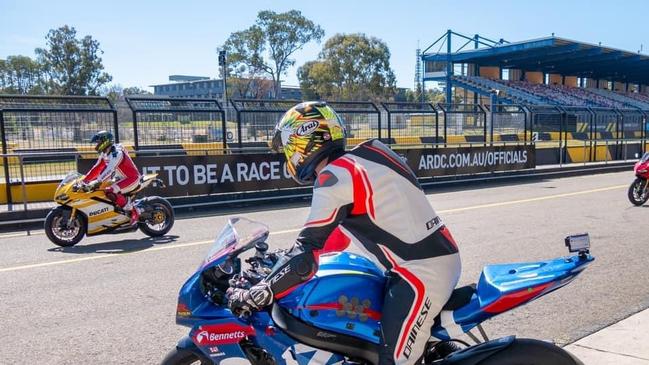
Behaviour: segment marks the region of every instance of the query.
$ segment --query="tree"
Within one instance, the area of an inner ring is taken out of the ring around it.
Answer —
[[[104,96],[108,97],[112,102],[123,100],[126,96],[135,95],[150,95],[152,94],[148,91],[140,88],[136,86],[123,88],[120,84],[112,84],[101,88],[99,93]]]
[[[111,81],[112,77],[106,73],[100,56],[103,52],[100,48],[99,42],[88,35],[80,39],[76,38],[77,33],[74,27],[65,26],[50,30],[46,37],[47,43],[46,48],[36,48],[36,55],[46,74],[45,89],[51,94],[76,95],[97,95],[101,87]]]
[[[308,62],[298,70],[298,77],[304,95],[315,95],[321,98],[336,100],[355,100],[384,99],[394,94],[396,79],[389,62],[390,50],[384,42],[374,37],[369,37],[364,34],[337,34],[327,40],[317,60]]]
[[[319,42],[324,35],[323,29],[302,15],[300,11],[294,10],[283,13],[278,13],[267,10],[259,12],[255,24],[245,30],[232,33],[226,42],[224,48],[228,55],[229,68],[228,72],[239,78],[260,78],[260,76],[268,76],[272,79],[274,88],[274,96],[279,98],[281,91],[281,78],[296,61],[291,56],[306,44],[314,40]]]
[[[29,57],[20,55],[8,56],[6,60],[0,60],[0,93],[23,94],[38,94],[43,92],[40,86],[42,82],[42,68],[38,63]]]

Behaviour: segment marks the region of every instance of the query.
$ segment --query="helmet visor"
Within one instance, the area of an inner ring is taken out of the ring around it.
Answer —
[[[288,144],[290,136],[292,132],[291,130],[283,129],[277,129],[271,143],[271,149],[275,152],[280,153],[284,152],[284,147]]]

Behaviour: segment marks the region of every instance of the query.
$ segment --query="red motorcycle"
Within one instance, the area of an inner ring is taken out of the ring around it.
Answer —
[[[634,165],[634,170],[636,178],[630,186],[628,190],[628,197],[631,203],[637,206],[641,206],[649,200],[649,151],[642,156],[642,158]]]

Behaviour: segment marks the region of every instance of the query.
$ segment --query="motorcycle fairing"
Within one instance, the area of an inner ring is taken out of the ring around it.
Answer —
[[[200,289],[200,281],[201,271],[197,271],[188,279],[180,290],[176,315],[176,323],[180,325],[191,327],[202,321],[217,318],[232,318],[233,316],[229,309],[217,306],[213,303],[205,298],[205,296]]]
[[[456,337],[468,331],[480,323],[498,314],[519,306],[544,295],[569,283],[589,264],[595,259],[589,255],[581,257],[576,255],[567,257],[544,261],[525,263],[489,265],[484,267],[475,291],[472,295],[469,303],[458,309],[452,311],[444,310],[439,314],[431,331],[431,335],[440,340],[448,340]]]
[[[246,359],[246,355],[240,345],[241,341],[248,338],[254,337],[256,333],[253,327],[231,316],[232,317],[216,320],[204,321],[195,325],[189,333],[189,337],[196,348],[216,364],[225,359],[229,361],[233,358],[237,358]]]
[[[376,344],[380,343],[380,324],[383,296],[386,279],[382,272],[369,260],[361,256],[349,253],[337,253],[320,256],[319,269],[314,278],[277,302],[292,315],[304,322],[322,329],[336,332],[345,335],[354,336]]]

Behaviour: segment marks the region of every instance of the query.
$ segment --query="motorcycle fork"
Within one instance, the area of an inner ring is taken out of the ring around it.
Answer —
[[[72,224],[76,216],[77,210],[75,207],[72,207],[72,208],[69,219],[68,220],[68,226],[69,228]]]

